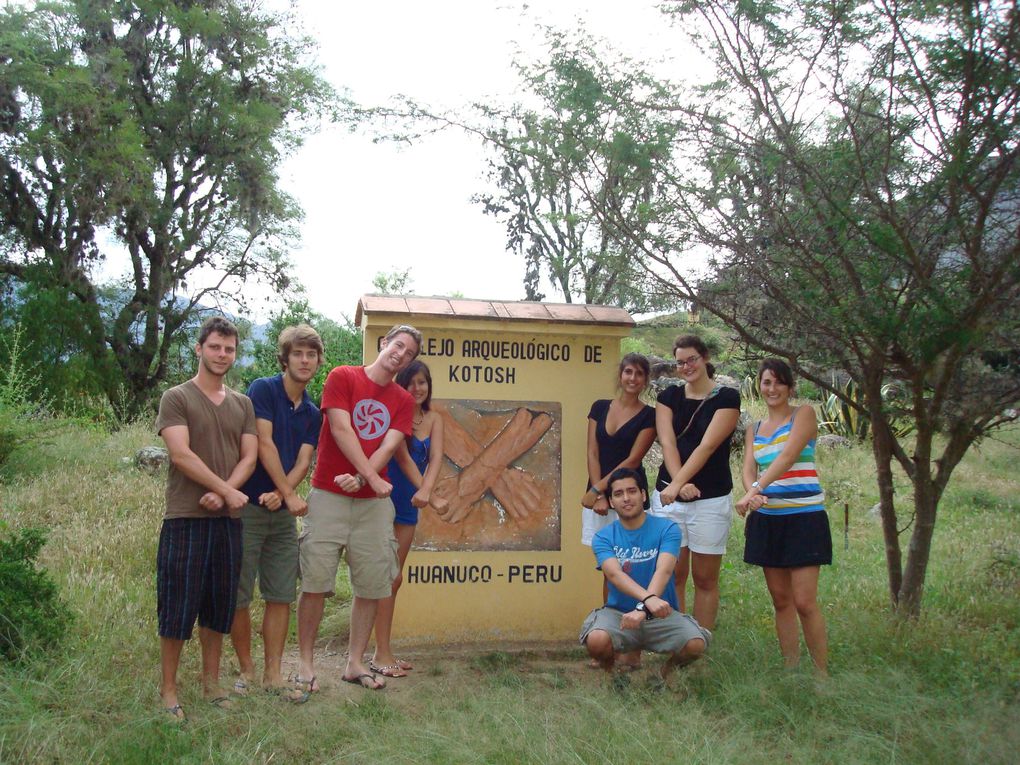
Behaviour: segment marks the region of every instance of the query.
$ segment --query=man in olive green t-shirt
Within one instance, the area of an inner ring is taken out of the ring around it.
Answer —
[[[167,445],[170,459],[165,511],[157,557],[157,603],[161,649],[161,694],[164,710],[177,721],[185,718],[178,696],[176,675],[184,642],[190,638],[194,624],[198,620],[202,659],[203,696],[221,708],[231,704],[219,685],[219,669],[223,635],[230,632],[235,609],[241,560],[241,509],[248,499],[240,489],[255,467],[258,443],[254,411],[249,398],[226,387],[224,378],[236,359],[238,333],[233,324],[220,316],[204,321],[195,349],[199,364],[196,377],[163,393],[155,427]]]

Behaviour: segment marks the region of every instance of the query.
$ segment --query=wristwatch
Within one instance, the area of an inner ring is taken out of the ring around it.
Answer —
[[[645,614],[646,620],[649,620],[654,618],[653,614],[647,609],[645,603],[640,600],[636,605],[634,610],[641,612]]]
[[[756,489],[761,489],[760,482],[756,480],[751,484],[751,488]]]

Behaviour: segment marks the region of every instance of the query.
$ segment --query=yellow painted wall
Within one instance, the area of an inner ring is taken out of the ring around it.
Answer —
[[[536,320],[482,320],[448,316],[364,312],[362,320],[366,364],[376,356],[379,340],[394,324],[411,323],[423,332],[425,341],[420,358],[428,364],[433,377],[433,399],[453,401],[559,402],[561,415],[560,495],[560,550],[478,550],[436,551],[412,549],[404,569],[404,583],[398,599],[394,628],[395,643],[424,644],[456,641],[575,640],[584,616],[602,602],[602,576],[596,569],[591,550],[580,543],[581,521],[580,500],[587,483],[586,458],[587,414],[593,400],[614,396],[620,341],[630,330],[623,326],[567,324]],[[474,341],[518,344],[497,346],[496,351],[522,351],[557,348],[551,355],[568,355],[568,360],[476,358],[472,354],[485,348]],[[422,584],[439,565],[438,572],[480,581]],[[500,376],[513,382],[497,383]],[[545,571],[546,581],[537,581]]]

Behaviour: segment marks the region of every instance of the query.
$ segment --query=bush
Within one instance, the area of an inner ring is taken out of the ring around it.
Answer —
[[[819,401],[826,397],[818,386],[813,381],[801,378],[796,381],[797,398],[814,401]]]
[[[653,350],[650,344],[645,339],[634,337],[627,337],[622,339],[621,343],[620,354],[621,358],[625,355],[631,353],[638,353],[647,357],[653,354]]]
[[[255,378],[277,375],[280,369],[277,357],[277,342],[280,332],[287,326],[306,322],[318,331],[325,347],[324,362],[318,373],[309,383],[307,391],[314,401],[319,401],[327,373],[337,365],[362,364],[362,336],[360,330],[348,321],[344,324],[338,323],[310,309],[306,300],[286,304],[277,314],[270,318],[270,323],[264,338],[255,340],[252,345],[250,362],[243,366],[239,364],[234,368],[241,378],[237,389],[244,391]]]
[[[14,533],[5,539],[0,539],[0,657],[11,662],[18,661],[28,654],[53,647],[63,638],[70,621],[70,614],[59,596],[58,589],[47,571],[35,562],[46,540],[45,532],[38,528],[27,528]],[[5,526],[0,524],[0,533]]]
[[[4,464],[13,452],[20,446],[28,442],[38,435],[41,406],[32,404],[28,397],[28,392],[35,377],[33,369],[27,369],[22,361],[22,331],[20,326],[15,326],[8,339],[0,340],[0,356],[5,362],[0,370],[0,467]]]

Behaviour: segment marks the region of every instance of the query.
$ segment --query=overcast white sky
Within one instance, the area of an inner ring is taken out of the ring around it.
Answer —
[[[306,286],[312,307],[332,318],[353,317],[359,295],[372,291],[372,279],[377,272],[411,269],[411,289],[421,295],[460,293],[472,298],[523,300],[523,261],[505,251],[503,225],[470,202],[471,195],[484,189],[484,151],[477,141],[452,132],[409,147],[372,143],[367,135],[330,127],[314,137],[282,167],[282,182],[304,207],[303,240],[292,252],[298,278]],[[573,30],[581,18],[591,34],[607,39],[617,51],[636,59],[657,57],[683,41],[649,0],[537,0],[528,3],[479,0],[394,0],[376,3],[299,0],[298,6],[307,31],[320,42],[319,58],[326,78],[364,105],[380,105],[396,94],[405,94],[437,108],[452,107],[479,100],[510,102],[518,85],[510,64],[516,47],[537,52],[540,48],[539,22]]]

